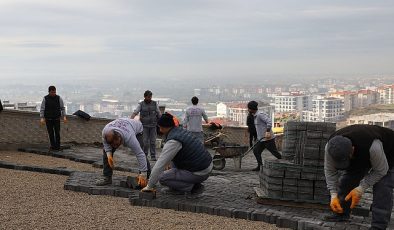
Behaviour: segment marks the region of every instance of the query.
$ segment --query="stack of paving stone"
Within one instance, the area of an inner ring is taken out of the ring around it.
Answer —
[[[289,122],[285,124],[283,156],[283,160],[271,159],[265,159],[260,174],[260,186],[267,197],[277,199],[292,200],[325,203],[329,201],[329,194],[326,187],[324,173],[324,149],[329,137],[335,130],[335,123],[311,122]]]

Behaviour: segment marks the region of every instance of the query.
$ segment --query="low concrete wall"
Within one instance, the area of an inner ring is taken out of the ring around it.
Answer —
[[[46,128],[46,126],[40,126],[39,112],[32,112],[13,110],[3,110],[0,114],[0,150],[13,149],[30,146],[46,144],[49,146],[49,140]],[[88,122],[76,116],[68,115],[68,122],[66,123],[61,122],[61,143],[93,144],[102,142],[101,133],[105,125],[112,120],[107,119],[95,118],[92,117]],[[247,128],[243,127],[224,127],[223,131],[226,135],[223,141],[244,145],[248,145],[248,137]],[[208,130],[204,125],[204,132]]]
[[[46,126],[40,126],[40,118],[38,112],[32,112],[12,110],[3,110],[0,114],[0,149],[15,149],[19,147],[29,146],[43,144],[49,144],[49,140],[46,128]],[[107,119],[91,118],[88,122],[76,116],[68,115],[68,123],[61,122],[61,143],[76,143],[85,144],[102,143],[101,132],[106,124],[112,120]]]

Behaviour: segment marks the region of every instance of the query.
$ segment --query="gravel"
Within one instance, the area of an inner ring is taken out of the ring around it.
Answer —
[[[68,176],[55,175],[5,169],[0,169],[0,229],[109,229],[240,229],[244,230],[251,229],[281,229],[273,225],[261,222],[236,219],[170,210],[145,207],[136,207],[129,204],[128,199],[108,196],[96,196],[64,190],[63,186]],[[24,164],[57,167],[64,167],[87,171],[99,170],[85,164],[57,158],[32,154],[13,152],[0,152],[0,160]]]

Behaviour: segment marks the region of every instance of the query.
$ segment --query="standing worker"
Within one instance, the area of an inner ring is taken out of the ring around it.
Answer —
[[[262,153],[266,147],[276,158],[281,159],[281,155],[277,149],[275,141],[275,137],[272,130],[272,122],[270,117],[266,113],[262,112],[258,112],[258,103],[255,101],[250,101],[247,105],[249,113],[254,117],[254,122],[257,134],[257,142],[253,150],[253,152],[257,161],[258,165],[253,171],[259,171],[262,164]]]
[[[257,135],[256,128],[254,122],[254,116],[250,113],[248,113],[247,120],[247,124],[249,136],[249,147],[252,147],[254,143],[257,139]]]
[[[202,124],[202,118],[204,119],[205,123],[208,123],[208,118],[206,114],[204,109],[198,106],[197,105],[199,101],[199,99],[195,96],[193,97],[192,97],[191,101],[193,105],[190,107],[186,109],[185,117],[183,122],[183,126],[189,131],[198,139],[203,143],[204,143],[204,138]]]
[[[61,97],[56,94],[56,86],[49,86],[48,91],[49,93],[43,99],[40,110],[40,121],[41,125],[47,124],[46,126],[50,141],[50,150],[60,151],[60,118],[63,117],[64,122],[67,122],[65,111],[64,103]]]
[[[150,150],[151,160],[156,161],[156,144],[157,130],[156,125],[157,127],[157,120],[161,117],[161,113],[159,109],[157,101],[152,100],[152,92],[148,89],[144,94],[144,100],[137,105],[137,107],[131,115],[132,120],[136,115],[140,114],[140,120],[143,126],[143,133],[144,151],[147,157]]]
[[[331,135],[325,149],[325,156],[324,167],[326,180],[328,189],[331,195],[331,200],[330,205],[334,214],[325,218],[329,221],[345,221],[349,219],[351,210],[358,204],[365,190],[373,185],[372,221],[370,229],[386,229],[390,220],[393,203],[394,173],[394,131],[390,129],[373,125],[352,125],[339,130]],[[343,170],[343,174],[339,177],[338,170]]]
[[[102,132],[103,144],[104,147],[103,152],[103,178],[99,179],[96,183],[97,186],[107,185],[112,183],[112,178],[114,166],[113,154],[122,144],[126,147],[130,148],[134,153],[136,155],[139,167],[139,171],[138,182],[141,187],[145,187],[146,185],[147,177],[149,177],[150,169],[150,165],[147,159],[145,154],[142,149],[143,141],[143,129],[142,125],[140,121],[127,118],[119,118],[107,124],[104,128]]]

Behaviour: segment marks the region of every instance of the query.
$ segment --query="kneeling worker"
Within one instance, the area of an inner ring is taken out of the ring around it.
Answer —
[[[386,229],[390,220],[393,203],[394,173],[394,131],[390,129],[372,125],[354,125],[343,128],[337,131],[330,137],[326,147],[324,166],[327,185],[331,195],[331,201],[330,205],[334,215],[326,217],[326,220],[333,221],[345,221],[349,219],[351,210],[358,204],[365,190],[373,185],[372,221],[370,229]],[[338,170],[343,170],[343,174],[339,177]]]
[[[103,178],[97,181],[96,185],[100,186],[107,185],[112,183],[112,178],[113,170],[114,166],[113,155],[115,151],[122,143],[125,147],[129,147],[135,154],[137,158],[140,174],[139,172],[138,181],[140,187],[145,187],[146,185],[148,175],[150,172],[150,165],[143,150],[143,127],[140,121],[127,118],[121,118],[113,121],[107,124],[104,128],[102,132],[104,150],[103,151]]]
[[[147,186],[141,190],[144,192],[148,192],[154,190],[158,181],[163,185],[169,187],[170,190],[181,192],[192,192],[201,187],[201,183],[207,179],[213,167],[212,158],[201,142],[197,139],[189,132],[179,127],[175,127],[172,115],[165,112],[158,121],[158,123],[160,130],[165,136],[165,143],[163,147],[162,152],[158,160],[154,166]],[[165,167],[172,162],[172,168],[168,170],[164,171]]]

